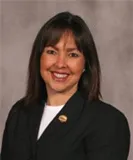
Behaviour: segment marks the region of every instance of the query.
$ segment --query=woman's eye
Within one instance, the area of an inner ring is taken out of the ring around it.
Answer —
[[[79,54],[75,53],[70,53],[69,56],[72,57],[79,57]]]
[[[50,54],[54,54],[57,53],[53,50],[46,50],[46,53]]]

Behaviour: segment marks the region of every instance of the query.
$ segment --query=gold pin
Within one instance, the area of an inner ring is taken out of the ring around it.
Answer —
[[[61,120],[59,121],[63,123],[67,121],[67,116],[63,115],[60,115],[58,119]]]

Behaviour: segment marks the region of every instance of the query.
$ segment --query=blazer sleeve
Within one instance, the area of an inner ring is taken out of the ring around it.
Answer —
[[[84,140],[86,155],[87,153],[87,159],[90,160],[127,160],[129,151],[130,139],[130,133],[128,123],[126,117],[119,111],[114,109],[113,111],[111,110],[106,112],[106,110],[98,114],[96,119],[93,123],[93,126],[90,135],[90,128],[88,135],[87,133]]]
[[[11,151],[12,145],[10,144],[12,144],[15,128],[17,121],[19,104],[20,103],[18,100],[18,102],[14,104],[9,113],[5,124],[5,128],[3,134],[2,144],[1,151],[1,160],[9,160],[11,159],[10,154],[11,156]]]

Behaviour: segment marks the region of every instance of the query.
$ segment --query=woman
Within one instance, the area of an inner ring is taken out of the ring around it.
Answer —
[[[2,160],[127,160],[129,150],[130,134],[127,120],[123,114],[112,106],[101,101],[100,86],[100,67],[96,48],[91,34],[86,24],[79,16],[67,12],[63,12],[56,15],[47,22],[40,30],[35,40],[32,51],[29,64],[29,74],[27,86],[27,91],[25,97],[17,102],[12,108],[9,114],[6,124],[3,138],[2,149]]]

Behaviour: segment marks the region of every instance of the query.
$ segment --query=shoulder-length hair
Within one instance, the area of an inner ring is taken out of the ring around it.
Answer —
[[[42,101],[47,99],[47,93],[45,83],[40,74],[40,59],[43,51],[46,45],[56,45],[60,39],[64,32],[69,31],[73,34],[78,50],[82,52],[85,58],[85,70],[80,79],[78,85],[78,89],[81,93],[84,96],[90,101],[99,99],[101,97],[100,88],[100,66],[96,49],[94,41],[90,31],[88,27],[82,18],[77,15],[72,14],[69,12],[63,12],[57,14],[44,24],[38,33],[34,42],[29,62],[28,75],[27,89],[25,97],[26,102],[29,103],[34,102],[34,103]]]

